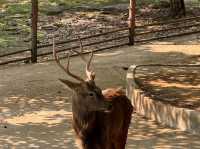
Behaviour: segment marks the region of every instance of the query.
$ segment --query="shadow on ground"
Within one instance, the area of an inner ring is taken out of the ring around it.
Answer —
[[[148,67],[141,67],[136,71],[136,75],[137,81],[139,85],[148,95],[153,96],[154,99],[158,99],[167,102],[165,103],[169,103],[178,107],[187,108],[200,111],[200,77],[199,79],[200,66],[196,67],[160,67],[154,66],[156,67],[150,67],[146,66]]]
[[[56,66],[54,62],[46,62],[38,64],[31,64],[19,67],[20,66],[0,67],[0,108],[2,121],[0,131],[0,148],[14,148],[18,149],[37,148],[56,148],[60,149],[63,148],[68,149],[75,148],[74,143],[74,137],[71,125],[71,104],[70,100],[71,92],[59,83],[58,78],[69,78]],[[148,45],[140,46],[121,48],[114,50],[97,53],[93,64],[97,75],[97,83],[103,88],[115,86],[121,86],[125,87],[125,81],[126,71],[120,68],[121,65],[127,67],[133,64],[147,64],[151,63],[174,64],[194,64],[199,62],[199,45],[194,48],[190,45],[186,46],[169,46],[167,47],[163,45],[156,46]],[[135,114],[130,127],[129,136],[127,147],[129,149],[136,148],[140,149],[163,148],[178,148],[183,149],[194,148],[200,148],[199,136],[192,135],[181,131],[167,128],[164,126],[160,126],[153,122]],[[71,70],[76,73],[84,76],[84,69],[83,64],[79,58],[73,58],[71,64]],[[66,59],[61,62],[65,63]]]

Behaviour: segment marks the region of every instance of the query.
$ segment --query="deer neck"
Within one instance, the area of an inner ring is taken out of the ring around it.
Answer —
[[[76,126],[77,124],[79,128],[82,129],[92,129],[93,126],[94,128],[95,119],[96,121],[96,112],[93,112],[89,111],[85,108],[80,105],[79,105],[75,103],[73,103],[72,106],[73,116],[73,120],[76,121]]]

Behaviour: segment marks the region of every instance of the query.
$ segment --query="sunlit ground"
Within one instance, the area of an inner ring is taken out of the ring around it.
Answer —
[[[72,122],[71,111],[71,99],[70,101],[71,92],[58,82],[58,78],[69,78],[56,66],[54,62],[44,62],[46,63],[35,64],[31,64],[20,66],[0,67],[0,115],[1,122],[0,133],[0,148],[5,149],[9,148],[14,149],[40,148],[43,149],[75,149],[74,135],[71,123]],[[179,51],[173,51],[173,49],[165,52],[161,51],[154,51],[154,47],[146,45],[144,46],[138,46],[122,48],[112,51],[106,51],[95,55],[93,63],[97,75],[96,80],[97,84],[102,88],[114,86],[125,86],[126,71],[113,66],[129,66],[133,64],[160,63],[186,63],[188,64],[198,62],[198,58],[192,57],[192,55]],[[132,122],[130,126],[127,145],[127,149],[199,149],[200,143],[199,141],[200,137],[184,132],[162,126],[135,114],[133,117]],[[79,58],[73,58],[71,64],[71,70],[84,77],[84,67]],[[199,47],[198,44],[194,50],[195,54],[199,52]],[[160,49],[166,48],[166,45],[160,45]],[[184,46],[183,50],[188,48],[190,46]],[[65,63],[66,59],[61,62]]]
[[[1,127],[0,143],[1,143],[0,147],[4,149],[7,147],[20,149],[33,148],[61,148],[65,149],[76,148],[74,142],[74,135],[73,131],[71,127],[71,113],[63,110],[58,111],[42,111],[18,117],[14,117],[7,120],[8,124],[6,124],[7,128]],[[137,115],[133,115],[133,119],[129,131],[127,147],[129,149],[142,149],[140,148],[148,149],[155,148],[159,149],[172,148],[189,149],[192,145],[192,149],[198,149],[200,144],[199,137],[176,130],[170,129],[163,126],[158,126],[155,122],[147,120],[142,117]]]

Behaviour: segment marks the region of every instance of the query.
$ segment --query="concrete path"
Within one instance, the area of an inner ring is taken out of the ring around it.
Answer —
[[[64,87],[58,80],[58,78],[68,78],[55,64],[54,62],[44,62],[44,63],[5,67],[0,67],[0,117],[1,121],[0,136],[0,149],[33,149],[37,148],[46,149],[75,149],[73,131],[71,127],[71,105],[70,98],[71,92]],[[99,86],[103,88],[117,86],[125,86],[125,80],[126,72],[117,66],[128,66],[132,64],[163,63],[198,63],[199,57],[194,55],[200,54],[200,45],[185,45],[181,46],[167,45],[145,45],[143,46],[127,47],[114,50],[106,51],[96,54],[95,59],[93,63],[97,77],[96,81]],[[153,122],[135,114],[130,127],[127,149],[166,149],[170,148],[177,149],[200,149],[200,136],[195,136],[179,130],[176,130],[161,126]],[[73,58],[71,64],[71,70],[83,76],[84,67],[79,58]],[[65,63],[66,59],[61,62]]]

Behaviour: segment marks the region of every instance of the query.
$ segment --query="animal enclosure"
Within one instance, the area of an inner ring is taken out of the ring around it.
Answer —
[[[58,52],[62,52],[66,57],[66,52],[71,49],[79,48],[78,43],[78,37],[80,37],[83,42],[83,46],[86,53],[87,53],[87,49],[95,49],[98,51],[131,44],[140,44],[151,43],[151,41],[157,41],[166,39],[176,37],[198,33],[200,32],[199,27],[200,25],[199,2],[195,2],[195,4],[186,3],[186,16],[182,18],[172,19],[169,15],[170,10],[169,3],[164,3],[159,1],[155,4],[150,5],[151,3],[142,8],[139,6],[144,4],[138,1],[130,0],[130,10],[129,8],[129,4],[122,5],[118,10],[118,5],[116,6],[99,8],[96,10],[90,10],[94,14],[100,14],[100,18],[104,21],[95,21],[95,23],[80,17],[80,22],[72,24],[68,23],[63,25],[61,21],[67,21],[63,18],[67,16],[66,15],[79,17],[81,15],[81,11],[63,14],[64,9],[57,19],[54,14],[47,17],[48,23],[41,20],[45,17],[42,14],[43,10],[40,3],[39,4],[38,23],[37,18],[32,20],[32,24],[38,24],[37,34],[38,38],[34,39],[36,30],[33,32],[32,37],[24,44],[20,44],[24,46],[11,52],[7,52],[0,54],[0,65],[19,62],[29,63],[32,59],[46,60],[50,58],[47,56],[52,54],[51,48],[52,44],[52,36],[55,35],[57,48],[59,48]],[[114,19],[106,21],[107,14],[111,14],[111,11],[117,14],[112,16]],[[4,32],[8,32],[17,28],[13,27],[11,28],[5,28]],[[44,39],[40,38],[43,31],[48,33]],[[24,48],[31,46],[31,42],[34,38],[32,45],[35,48]],[[31,13],[31,7],[25,11]],[[33,12],[34,16],[37,16],[37,10]],[[120,15],[125,14],[122,18],[115,15]],[[16,19],[20,18],[20,15],[15,15]],[[98,28],[94,28],[94,26],[99,26]],[[30,1],[27,5],[31,5]],[[153,13],[152,17],[149,13]],[[31,23],[29,18],[29,26]],[[37,51],[35,55],[33,51]]]

